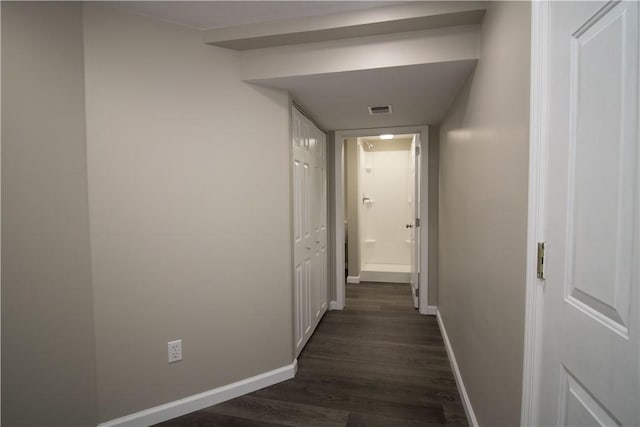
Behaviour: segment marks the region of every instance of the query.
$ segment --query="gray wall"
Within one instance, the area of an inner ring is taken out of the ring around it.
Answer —
[[[204,44],[200,32],[161,21],[123,13],[98,4],[85,3],[84,10],[88,171],[100,421],[107,420],[198,393],[290,364],[293,360],[289,169],[289,101],[286,93],[259,88],[242,82],[234,53]],[[183,362],[167,364],[167,341],[183,339]]]
[[[288,95],[241,83],[235,54],[203,44],[200,32],[138,16],[127,15],[97,4],[63,3],[2,3],[2,285],[2,423],[7,426],[36,425],[88,426],[282,367],[292,362],[292,298],[290,232]],[[183,338],[183,362],[167,364],[167,341]]]
[[[511,426],[519,424],[522,375],[526,243],[530,40],[530,4],[522,2],[490,3],[483,26],[480,60],[473,75],[467,82],[441,126],[440,135],[440,164],[439,307],[472,404],[480,424],[486,426]]]
[[[2,3],[2,354],[2,424],[6,426],[84,426],[97,424],[88,204],[87,193],[82,26],[81,3]]]

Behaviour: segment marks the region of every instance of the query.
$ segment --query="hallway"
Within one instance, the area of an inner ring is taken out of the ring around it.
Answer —
[[[159,424],[166,427],[173,426],[371,426],[410,426],[441,425],[454,426],[468,425],[435,316],[420,316],[413,307],[409,287],[405,285],[374,283],[347,284],[347,306],[344,311],[331,311],[326,314],[298,360],[298,370],[295,378],[236,399]]]

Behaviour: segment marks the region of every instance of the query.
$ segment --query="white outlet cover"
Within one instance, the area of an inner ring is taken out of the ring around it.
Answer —
[[[168,342],[168,362],[173,363],[182,360],[182,340],[176,340]]]

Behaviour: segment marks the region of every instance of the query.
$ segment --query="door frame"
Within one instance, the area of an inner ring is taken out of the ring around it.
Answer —
[[[530,104],[528,205],[526,278],[525,301],[525,318],[521,422],[521,426],[529,426],[538,425],[539,393],[541,371],[544,281],[537,278],[537,243],[545,241],[544,220],[546,211],[545,200],[548,137],[549,67],[548,49],[549,35],[549,2],[541,1],[531,3],[531,54],[530,77]]]
[[[342,310],[345,306],[345,294],[346,290],[344,273],[345,269],[344,252],[344,175],[344,138],[357,137],[385,134],[398,134],[419,133],[421,138],[421,200],[420,217],[421,221],[420,234],[421,239],[420,252],[420,271],[419,276],[425,279],[420,281],[419,310],[420,314],[434,314],[428,304],[428,226],[428,222],[429,135],[429,127],[425,125],[418,126],[388,127],[377,128],[342,130],[335,131],[334,138],[333,178],[332,199],[334,208],[330,213],[335,238],[331,239],[332,243],[331,252],[333,256],[333,279],[330,284],[335,291],[335,300],[330,301],[330,310]]]

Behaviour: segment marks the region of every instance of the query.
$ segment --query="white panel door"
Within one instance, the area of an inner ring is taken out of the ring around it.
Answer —
[[[420,233],[418,220],[420,209],[420,152],[421,148],[420,137],[417,133],[412,139],[409,166],[409,208],[408,212],[409,216],[406,227],[410,230],[411,252],[411,271],[410,277],[414,307],[419,308],[419,300],[418,296],[419,288],[420,243]]]
[[[639,219],[638,78],[638,2],[551,2],[549,6],[549,48],[548,159],[545,190],[546,194],[545,234],[546,238],[543,335],[538,423],[545,426],[640,426],[639,291]]]
[[[317,282],[315,288],[315,297],[314,312],[316,326],[328,306],[328,283],[327,260],[327,201],[326,168],[326,136],[320,131],[315,128],[315,141],[313,157],[314,159],[314,186],[313,199],[315,203],[314,208],[315,217],[313,222],[314,236],[314,248],[317,262]]]
[[[292,112],[293,175],[293,219],[294,271],[294,299],[295,341],[296,355],[299,354],[327,309],[328,303],[327,244],[326,179],[326,136],[294,108]]]
[[[309,292],[311,273],[311,259],[312,255],[311,246],[312,237],[310,215],[310,190],[311,170],[309,149],[308,128],[297,114],[292,114],[293,146],[293,227],[294,263],[295,345],[297,349],[302,347],[309,328]]]

